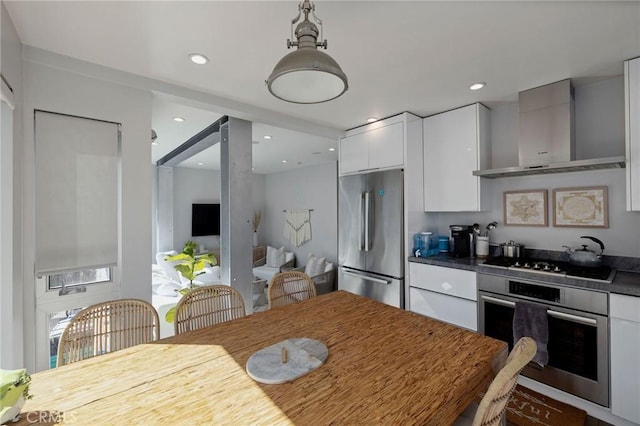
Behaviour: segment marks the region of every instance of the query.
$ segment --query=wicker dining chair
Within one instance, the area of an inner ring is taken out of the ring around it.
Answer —
[[[105,354],[140,344],[151,342],[159,339],[159,318],[157,312],[151,304],[145,301],[136,299],[120,299],[92,305],[83,309],[72,318],[59,339],[57,359],[57,367],[92,357]]]
[[[286,305],[299,302],[316,296],[317,292],[314,282],[309,276],[302,272],[296,271],[288,271],[275,274],[269,284],[268,292],[269,308]]]
[[[176,307],[175,318],[175,335],[225,322],[245,316],[246,312],[244,302],[241,294],[235,289],[226,285],[212,285],[198,288],[186,294],[178,303]]]
[[[498,373],[490,385],[487,391],[478,405],[472,404],[456,421],[455,426],[459,426],[471,424],[473,426],[494,426],[506,424],[506,414],[507,405],[516,387],[518,377],[523,368],[533,359],[537,351],[536,341],[529,337],[522,337],[514,346],[507,359],[506,363]]]

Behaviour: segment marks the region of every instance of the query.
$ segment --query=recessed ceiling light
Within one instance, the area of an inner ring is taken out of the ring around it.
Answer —
[[[263,138],[268,140],[272,138],[270,135],[267,135],[263,136]]]
[[[482,82],[477,82],[479,83],[475,83],[470,86],[470,90],[477,90],[481,89],[486,86],[486,83]]]
[[[199,65],[203,65],[207,63],[208,63],[209,59],[205,56],[201,54],[195,53],[193,53],[189,55],[189,59],[194,63]]]
[[[336,148],[331,147],[333,148],[329,148],[329,152],[330,151],[332,152],[336,150]]]
[[[367,117],[367,122],[370,123],[377,121],[378,121],[378,118],[374,117],[369,117],[368,119]]]
[[[201,162],[196,163],[200,166],[205,165],[203,164],[205,163]]]
[[[185,118],[177,116],[172,118],[174,119],[173,120],[177,122],[184,122],[185,120]]]
[[[283,163],[287,163],[289,161],[285,160],[280,161]]]
[[[150,143],[152,144],[150,145],[154,146],[158,146],[158,142],[156,141],[154,141]]]

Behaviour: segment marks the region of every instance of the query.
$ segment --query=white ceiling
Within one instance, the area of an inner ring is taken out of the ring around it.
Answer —
[[[491,106],[516,101],[519,91],[567,78],[578,84],[623,73],[623,60],[640,56],[640,1],[602,1],[510,2],[458,1],[438,2],[370,1],[315,1],[317,15],[324,21],[324,34],[330,43],[327,52],[338,62],[349,77],[350,91],[332,102],[314,105],[295,105],[278,100],[269,94],[264,83],[276,62],[287,53],[286,39],[290,37],[290,22],[297,12],[297,1],[210,1],[206,2],[160,1],[103,2],[99,1],[7,1],[7,6],[23,43],[67,56],[197,90],[333,128],[346,129],[363,124],[369,116],[383,118],[406,110],[424,116],[479,101]],[[294,147],[300,148],[300,158],[287,158],[291,164],[312,164],[314,158],[325,158],[330,141],[316,140],[299,133],[281,137],[296,141],[282,152],[265,148],[278,142],[261,140],[261,131],[277,134],[277,128],[254,128],[255,160],[263,149],[279,161]],[[182,143],[217,115],[156,99],[152,123],[159,136],[159,148],[180,126],[167,120],[182,107],[192,117],[181,128],[195,124]],[[187,60],[188,53],[199,52],[212,59],[206,66],[196,66]],[[471,82],[486,81],[487,87],[475,93],[468,89]],[[255,164],[257,174],[262,166]]]
[[[337,140],[308,134],[255,122],[252,126],[253,142],[253,166],[255,174],[270,174],[301,167],[316,165],[337,160]],[[216,121],[224,114],[195,108],[157,94],[153,98],[152,118],[153,128],[158,133],[157,145],[152,146],[152,162],[154,163],[172,150]],[[182,162],[178,166],[194,168],[220,170],[220,155],[219,144],[214,146]],[[183,122],[174,122],[173,117],[185,118]],[[331,147],[336,151],[328,151]],[[271,136],[266,140],[264,136]]]

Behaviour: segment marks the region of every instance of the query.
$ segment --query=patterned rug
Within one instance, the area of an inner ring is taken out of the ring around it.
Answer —
[[[507,421],[518,426],[584,426],[587,414],[585,411],[545,396],[531,390],[518,384],[507,406]]]

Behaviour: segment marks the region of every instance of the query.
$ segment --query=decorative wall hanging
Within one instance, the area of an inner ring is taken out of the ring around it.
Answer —
[[[606,186],[599,187],[563,188],[553,189],[553,203],[554,207],[553,222],[553,227],[579,227],[608,228],[608,190]]]
[[[303,210],[283,210],[285,213],[284,237],[293,245],[299,247],[312,239],[311,225],[310,220],[310,212],[314,210],[305,209]]]
[[[514,226],[548,226],[547,213],[547,189],[539,189],[537,190],[504,191],[503,198],[504,224]]]

